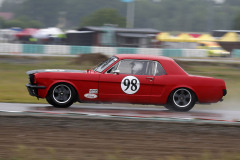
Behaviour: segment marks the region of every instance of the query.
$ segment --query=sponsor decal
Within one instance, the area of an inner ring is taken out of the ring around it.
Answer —
[[[89,93],[84,94],[84,97],[91,99],[94,99],[98,97],[96,94],[98,94],[98,89],[89,89]]]
[[[98,93],[98,89],[89,89],[89,93],[92,94],[97,94]]]
[[[127,76],[123,78],[121,82],[121,88],[124,93],[129,94],[134,94],[138,91],[140,87],[140,83],[138,79],[139,78],[137,78],[134,76]]]
[[[96,94],[86,93],[88,94],[84,94],[84,97],[91,99],[93,99],[97,98],[97,95]]]

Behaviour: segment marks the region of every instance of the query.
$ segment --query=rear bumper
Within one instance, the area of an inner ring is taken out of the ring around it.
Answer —
[[[223,95],[224,97],[227,93],[227,90],[225,89],[223,89]]]
[[[221,90],[223,91],[223,96],[226,96],[227,92],[227,90],[225,89]],[[222,103],[223,99],[223,98],[221,98],[220,100]]]
[[[26,84],[26,86],[30,95],[32,96],[36,96],[36,97],[40,98],[38,95],[38,89],[44,89],[47,87],[45,86],[40,86],[28,84]]]

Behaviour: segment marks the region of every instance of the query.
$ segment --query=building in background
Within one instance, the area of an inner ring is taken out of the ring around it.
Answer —
[[[155,47],[155,39],[156,35],[161,31],[155,29],[147,28],[121,28],[109,26],[95,27],[97,26],[87,26],[82,28],[81,28],[74,32],[73,31],[68,33],[67,34],[67,44],[72,45],[93,46],[109,46],[130,47],[143,47],[141,48]]]

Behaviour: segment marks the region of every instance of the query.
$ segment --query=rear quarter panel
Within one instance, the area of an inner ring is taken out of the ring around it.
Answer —
[[[227,89],[226,88],[224,80],[212,78],[210,77],[193,76],[189,76],[189,80],[191,84],[192,82],[193,88],[198,98],[200,104],[201,103],[213,103],[217,102],[222,99],[223,95],[223,89]]]
[[[187,88],[192,90],[196,95],[198,99],[199,103],[212,103],[217,102],[221,99],[223,95],[223,91],[221,90],[226,89],[226,87],[224,81],[220,79],[216,79],[209,77],[192,76],[186,75],[165,75],[163,76],[155,77],[154,82],[154,88],[153,86],[152,92],[153,96],[151,101],[155,104],[158,103],[165,104],[167,101],[169,94],[174,90],[178,88]]]

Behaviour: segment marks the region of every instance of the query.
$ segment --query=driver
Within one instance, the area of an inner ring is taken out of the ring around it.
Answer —
[[[134,74],[141,75],[142,73],[143,68],[143,64],[140,62],[134,61],[136,62],[132,61],[134,62],[131,62],[131,73]]]

